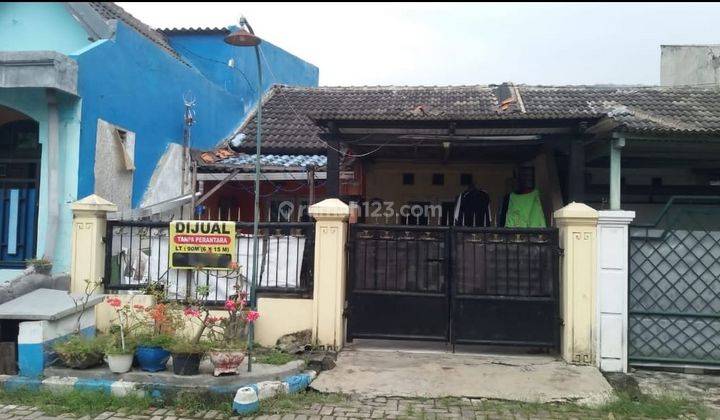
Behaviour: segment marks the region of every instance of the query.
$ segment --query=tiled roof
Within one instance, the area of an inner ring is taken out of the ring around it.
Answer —
[[[299,155],[277,154],[262,154],[260,158],[260,163],[265,170],[281,170],[293,168],[323,167],[327,164],[327,159],[326,155]],[[256,158],[256,154],[235,154],[219,152],[213,153],[206,152],[199,155],[199,161],[206,169],[222,169],[230,167],[244,167],[251,168],[255,165]],[[220,149],[226,152],[227,149]]]
[[[263,99],[263,151],[275,153],[318,153],[325,149],[325,144],[318,136],[320,129],[313,123],[312,119],[355,120],[479,120],[588,119],[594,121],[607,117],[618,124],[617,130],[654,133],[703,134],[720,133],[720,88],[682,88],[615,86],[532,86],[504,84],[485,86],[422,87],[320,87],[316,88],[276,86]],[[254,147],[255,117],[254,111],[228,140],[240,135],[244,136],[241,149],[250,151]]]
[[[167,34],[212,34],[216,33],[221,34],[226,34],[230,32],[229,28],[211,27],[207,27],[203,28],[199,27],[195,28],[190,27],[188,28],[183,27],[179,28],[162,28],[157,30],[161,32]]]
[[[178,54],[172,47],[164,35],[159,31],[152,28],[135,17],[113,2],[89,2],[88,4],[99,14],[106,20],[120,20],[134,29],[167,51],[171,55],[177,59],[183,61]]]

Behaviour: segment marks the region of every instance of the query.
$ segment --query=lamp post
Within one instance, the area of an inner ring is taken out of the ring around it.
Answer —
[[[259,46],[261,39],[254,35],[254,31],[244,16],[239,19],[239,28],[225,37],[224,42],[231,45],[241,47],[254,47],[256,57],[258,77],[258,81],[256,90],[257,96],[256,131],[256,157],[255,162],[254,197],[253,242],[253,262],[251,283],[249,293],[249,301],[251,309],[256,310],[257,306],[256,297],[256,289],[258,277],[258,264],[259,244],[258,229],[260,213],[259,203],[260,191],[260,177],[261,169],[260,164],[262,133],[262,77],[261,60]],[[251,371],[252,365],[252,360],[251,356],[253,347],[254,333],[254,322],[249,325],[248,338],[248,371]]]

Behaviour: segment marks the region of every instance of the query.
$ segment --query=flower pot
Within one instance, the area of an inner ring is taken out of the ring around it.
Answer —
[[[237,374],[237,369],[245,358],[245,354],[243,351],[235,350],[211,350],[209,353],[210,359],[214,367],[214,376],[218,376],[226,374]]]
[[[202,354],[173,354],[173,373],[177,375],[187,376],[190,375],[197,375],[199,372],[199,368],[200,362],[202,358]]]
[[[113,354],[111,355],[107,355],[106,358],[110,371],[114,373],[125,373],[131,370],[133,362],[134,354]]]
[[[88,352],[90,353],[74,354],[67,355],[58,354],[59,359],[68,367],[74,369],[87,369],[101,364],[103,360],[103,354],[96,352]]]
[[[160,347],[138,346],[136,350],[136,356],[140,367],[143,371],[156,372],[165,370],[167,362],[170,356],[170,352]]]

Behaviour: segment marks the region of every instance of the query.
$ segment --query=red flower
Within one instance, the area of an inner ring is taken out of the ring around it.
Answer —
[[[231,311],[236,311],[237,309],[237,305],[235,301],[233,300],[227,300],[224,306],[226,310]]]
[[[259,317],[260,316],[259,312],[252,310],[251,310],[247,312],[246,318],[248,322],[252,322],[256,321]]]
[[[107,296],[106,301],[109,305],[113,307],[118,308],[122,306],[122,300],[116,297],[108,297]]]
[[[211,317],[213,316],[206,318],[206,325],[213,325],[217,323],[222,319],[218,317]]]
[[[200,317],[200,312],[198,309],[190,307],[186,307],[183,312],[185,316],[194,317]]]

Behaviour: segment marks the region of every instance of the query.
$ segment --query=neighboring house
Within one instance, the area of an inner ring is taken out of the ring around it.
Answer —
[[[263,163],[267,172],[286,172],[290,175],[272,175],[272,181],[286,179],[288,186],[264,181],[261,209],[264,220],[272,202],[291,195],[297,201],[308,200],[306,166],[313,167],[319,196],[325,195],[328,188],[326,169],[327,156],[333,152],[327,145],[331,138],[325,125],[337,118],[336,127],[343,127],[345,120],[364,121],[366,125],[390,126],[413,123],[431,127],[433,135],[407,134],[389,139],[380,127],[364,130],[354,128],[347,135],[339,128],[339,148],[347,151],[340,159],[343,169],[339,195],[349,199],[363,201],[376,198],[401,204],[420,202],[447,205],[466,187],[460,183],[461,173],[472,174],[479,185],[485,183],[495,208],[507,190],[507,184],[517,163],[534,162],[541,187],[547,215],[559,205],[575,200],[591,202],[598,208],[608,208],[608,150],[596,138],[602,130],[654,133],[658,135],[709,136],[716,130],[719,94],[716,88],[687,88],[596,86],[532,86],[504,84],[487,86],[437,87],[305,87],[275,86],[266,97],[263,108]],[[638,209],[641,220],[652,219],[672,195],[720,193],[715,181],[720,179],[720,168],[715,167],[715,156],[687,148],[681,152],[687,156],[682,165],[653,164],[656,168],[648,168],[637,159],[677,158],[677,153],[633,148],[624,151],[623,160],[628,160],[623,169],[627,209]],[[233,169],[252,174],[254,161],[255,115],[253,111],[233,135],[214,150],[196,154],[203,190],[207,191]],[[252,175],[235,175],[235,181],[208,199],[207,212],[217,214],[217,200],[247,202],[252,195]],[[500,172],[486,175],[477,163],[479,158],[504,166]],[[571,157],[571,150],[585,154],[584,168],[579,169]],[[252,210],[251,206],[241,209],[242,220],[252,220]],[[553,174],[544,175],[544,160],[552,163]],[[469,129],[459,130],[462,125],[482,125],[467,135]],[[415,183],[403,179],[403,174],[415,173]],[[229,204],[223,204],[221,213],[226,215]],[[248,191],[246,199],[236,193]],[[653,186],[646,194],[643,185]]]
[[[208,149],[233,130],[255,104],[257,78],[254,51],[224,44],[223,38],[230,30],[218,28],[154,30],[113,3],[84,3],[4,3],[0,5],[0,282],[16,275],[26,259],[44,257],[53,260],[55,272],[68,272],[70,262],[71,202],[94,193],[117,204],[122,211],[147,207],[183,195],[183,134],[188,101],[193,118],[189,146]],[[318,83],[318,68],[265,41],[261,45],[264,67],[270,67],[273,77],[264,79],[264,90],[274,82],[313,87]]]
[[[335,197],[360,203],[359,225],[351,223],[348,237],[347,338],[422,339],[461,344],[499,344],[557,348],[562,321],[558,319],[558,304],[568,304],[572,292],[557,283],[559,258],[558,232],[535,219],[531,229],[512,229],[498,217],[508,194],[520,190],[530,167],[548,226],[554,225],[553,212],[572,202],[583,202],[599,210],[631,210],[636,212],[604,212],[603,251],[598,257],[598,297],[595,330],[603,370],[624,370],[627,359],[633,365],[720,365],[720,294],[720,89],[715,86],[688,87],[608,86],[530,86],[507,84],[484,86],[416,87],[274,87],[263,103],[263,173],[261,204],[262,221],[304,218],[300,213],[283,213],[279,207],[285,200],[295,204],[311,201],[311,184],[316,196]],[[195,155],[202,192],[226,181],[207,201],[200,217],[251,220],[252,174],[256,118],[253,112],[220,147]],[[466,219],[454,224],[457,198],[474,185],[489,195],[491,222]],[[435,213],[397,214],[406,205],[439,208]],[[589,351],[578,362],[593,362]],[[624,226],[634,217],[628,237]],[[590,239],[574,232],[579,243]]]

